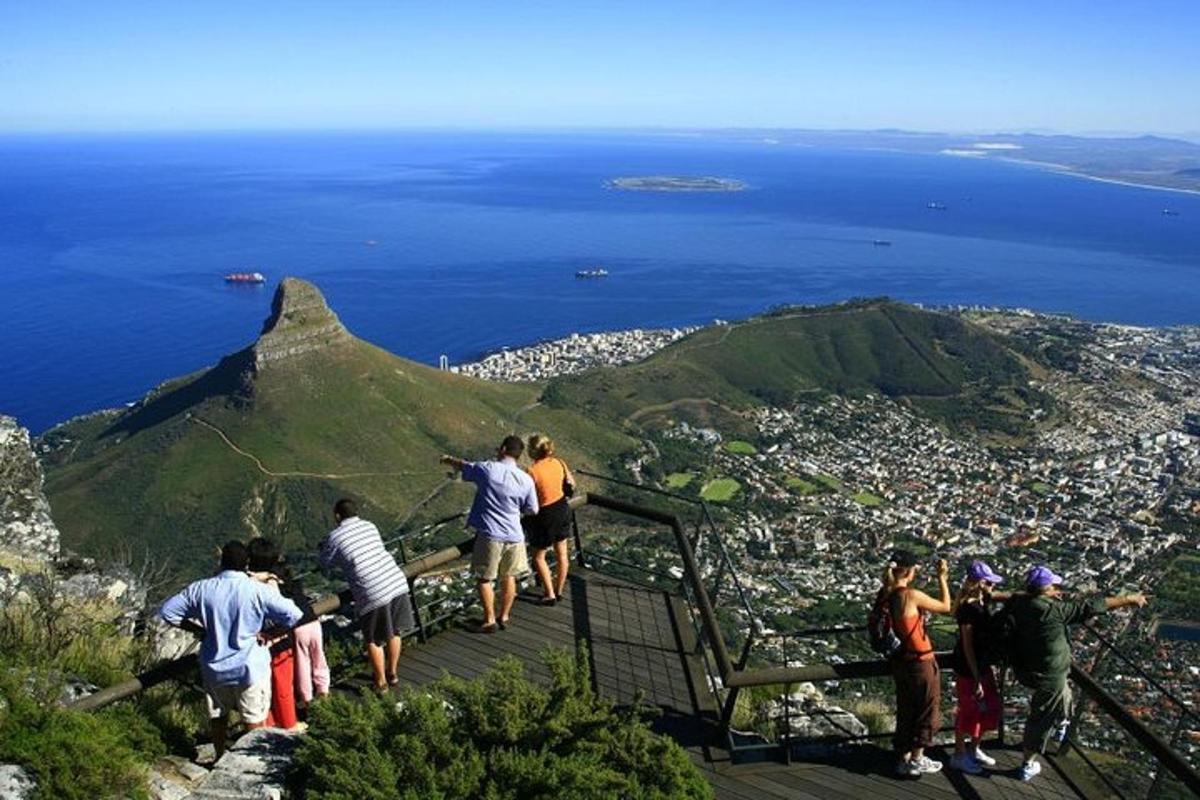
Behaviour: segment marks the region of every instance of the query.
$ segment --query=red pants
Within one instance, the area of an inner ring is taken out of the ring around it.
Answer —
[[[1002,711],[998,690],[993,670],[986,666],[981,676],[983,691],[982,705],[976,698],[974,694],[976,682],[972,677],[957,676],[955,681],[958,705],[955,727],[956,732],[970,737],[973,741],[978,742],[983,733],[997,729]]]
[[[272,652],[271,669],[271,685],[272,689],[271,710],[265,724],[269,727],[277,727],[287,729],[295,727],[298,722],[294,694],[294,653],[289,641],[279,652]]]

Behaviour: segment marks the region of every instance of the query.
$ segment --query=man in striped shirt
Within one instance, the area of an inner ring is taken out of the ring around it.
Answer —
[[[334,516],[339,525],[320,543],[319,560],[324,565],[339,566],[349,583],[357,615],[367,648],[367,652],[377,690],[382,691],[397,683],[396,672],[402,645],[400,635],[415,626],[407,579],[383,544],[379,531],[371,522],[359,518],[355,503],[349,499],[341,499],[334,506]]]

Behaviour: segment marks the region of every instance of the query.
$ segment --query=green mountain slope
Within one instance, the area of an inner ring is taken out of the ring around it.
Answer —
[[[145,547],[191,574],[208,567],[214,546],[229,538],[262,532],[279,537],[294,551],[306,551],[333,525],[328,513],[334,499],[347,493],[362,499],[367,513],[385,530],[401,521],[413,505],[443,484],[448,472],[436,462],[443,451],[487,457],[503,436],[518,427],[513,418],[536,399],[541,387],[487,382],[439,371],[395,356],[347,334],[313,286],[287,278],[277,294],[274,312],[258,342],[209,370],[165,384],[132,409],[117,415],[94,416],[56,428],[42,439],[53,448],[46,458],[48,496],[66,545],[89,555]],[[563,421],[563,429],[588,441],[585,449],[566,442],[565,453],[585,463],[603,463],[632,442],[573,419]],[[453,484],[430,506],[430,513],[463,509],[471,495],[465,486]]]
[[[167,382],[131,409],[74,420],[42,436],[47,492],[66,546],[88,555],[147,550],[188,576],[208,569],[215,546],[231,537],[264,534],[280,538],[291,552],[306,552],[332,526],[328,511],[337,496],[354,495],[383,530],[393,530],[425,498],[436,495],[422,513],[426,519],[467,506],[471,488],[451,481],[436,460],[443,451],[487,458],[505,433],[549,432],[571,464],[602,469],[637,448],[637,430],[665,418],[691,418],[733,434],[754,432],[738,412],[759,404],[788,404],[817,392],[880,392],[913,403],[951,424],[1018,435],[1028,424],[1028,372],[1001,341],[956,318],[885,301],[783,312],[698,332],[638,364],[556,379],[547,385],[488,382],[439,371],[395,356],[349,335],[312,285],[287,278],[278,293],[260,339],[209,370]]]
[[[710,414],[714,407],[734,410],[762,404],[787,405],[812,392],[878,392],[911,402],[950,424],[1018,434],[1025,426],[1028,373],[1020,360],[998,339],[957,318],[887,301],[869,301],[817,309],[787,310],[734,324],[704,329],[634,366],[601,370],[551,381],[544,398],[551,407],[580,409],[593,416],[620,422],[645,422],[661,414],[676,414],[689,404]]]

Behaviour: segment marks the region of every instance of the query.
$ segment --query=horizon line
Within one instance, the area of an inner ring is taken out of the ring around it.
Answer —
[[[708,126],[628,125],[524,125],[420,125],[388,124],[381,125],[343,126],[306,125],[287,126],[169,127],[40,128],[0,129],[0,138],[59,137],[84,136],[225,135],[399,133],[517,133],[567,134],[576,133],[690,135],[709,133],[771,133],[864,134],[894,134],[916,136],[1012,136],[1064,137],[1099,140],[1117,140],[1151,138],[1163,138],[1200,145],[1200,131],[1074,131],[1044,127],[1006,129],[918,129],[889,126],[873,127],[742,126],[736,125]]]

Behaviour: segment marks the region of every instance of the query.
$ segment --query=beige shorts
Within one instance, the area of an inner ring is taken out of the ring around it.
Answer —
[[[217,685],[205,687],[209,715],[211,719],[221,719],[233,711],[237,710],[246,724],[257,724],[264,722],[269,714],[271,701],[271,685],[269,677],[260,683],[245,687],[234,685]]]
[[[525,542],[511,543],[494,540],[477,533],[471,556],[471,571],[474,576],[483,580],[494,580],[498,577],[520,577],[529,573]]]

